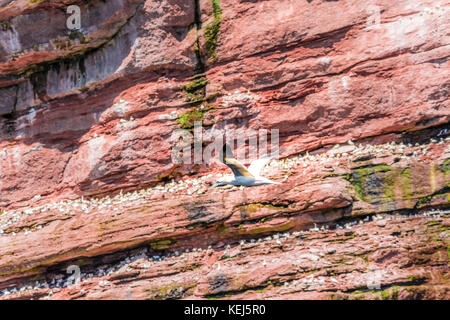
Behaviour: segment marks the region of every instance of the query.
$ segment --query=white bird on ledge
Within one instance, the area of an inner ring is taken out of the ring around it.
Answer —
[[[274,157],[269,156],[253,161],[247,169],[242,163],[235,159],[232,152],[230,148],[227,144],[224,144],[221,152],[219,158],[222,162],[228,166],[233,171],[234,177],[228,177],[221,180],[216,181],[210,188],[227,185],[244,186],[256,186],[268,184],[281,184],[281,183],[270,180],[264,177],[260,176],[260,172],[265,165]]]

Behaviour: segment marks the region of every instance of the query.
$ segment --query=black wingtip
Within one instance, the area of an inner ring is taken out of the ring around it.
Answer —
[[[230,147],[227,143],[225,143],[222,148],[220,155],[219,154],[219,158],[224,164],[225,162],[225,157],[233,160],[234,156]]]

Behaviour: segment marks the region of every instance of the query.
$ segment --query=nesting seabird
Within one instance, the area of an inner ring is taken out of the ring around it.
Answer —
[[[235,159],[232,152],[230,148],[227,144],[224,144],[221,152],[219,157],[221,161],[228,166],[232,171],[235,177],[227,177],[221,180],[219,180],[211,186],[211,188],[219,186],[229,185],[242,186],[256,186],[268,184],[281,184],[281,183],[273,181],[259,175],[262,169],[273,157],[271,156],[267,156],[256,160],[252,162],[247,169],[242,163]]]

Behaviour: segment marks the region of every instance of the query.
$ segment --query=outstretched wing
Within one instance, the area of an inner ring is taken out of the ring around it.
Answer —
[[[221,161],[229,167],[232,171],[235,177],[242,176],[254,178],[254,177],[249,171],[242,163],[235,159],[232,152],[230,148],[227,144],[224,144],[221,152],[219,157]]]
[[[264,166],[274,158],[273,156],[267,156],[253,161],[250,165],[248,169],[248,170],[251,174],[255,176],[259,176],[260,172]]]

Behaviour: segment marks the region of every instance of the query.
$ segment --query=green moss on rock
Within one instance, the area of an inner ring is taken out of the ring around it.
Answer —
[[[162,250],[167,249],[171,247],[175,244],[176,241],[170,238],[165,238],[161,239],[155,240],[149,243],[152,249],[157,250]]]
[[[216,60],[216,48],[218,39],[218,35],[220,31],[221,16],[222,12],[219,0],[212,0],[212,3],[214,15],[214,19],[205,29],[204,35],[206,43],[205,42],[207,52],[214,62]]]
[[[360,168],[356,168],[352,170],[352,174],[350,175],[348,174],[343,177],[350,182],[353,186],[359,197],[364,201],[370,201],[370,197],[367,188],[367,184],[369,184],[374,175],[378,173],[381,173],[390,171],[390,166],[382,164],[380,165],[374,165]],[[393,192],[389,188],[386,192]],[[389,196],[393,196],[390,193]]]
[[[239,207],[240,211],[245,210],[246,213],[253,213],[257,212],[260,208],[266,208],[274,210],[279,210],[286,209],[282,206],[278,206],[270,204],[258,203],[249,203],[251,204],[244,205]]]
[[[250,229],[245,228],[245,225],[244,225],[238,229],[239,234],[244,235],[255,235],[267,233],[279,232],[283,232],[292,228],[293,226],[292,222],[287,222],[287,223],[277,226],[271,226],[261,227]]]
[[[408,201],[412,200],[413,192],[412,182],[411,173],[411,169],[409,168],[405,168],[405,169],[401,171],[401,187],[403,199],[408,200]]]
[[[396,178],[395,174],[391,173],[392,174],[386,174],[385,178],[384,179],[384,186],[383,190],[384,196],[384,201],[386,202],[390,202],[395,201],[395,186]]]
[[[385,290],[380,293],[381,295],[382,300],[389,300],[390,298],[390,294],[388,290]]]
[[[163,286],[151,287],[145,290],[147,295],[148,299],[156,300],[179,299],[191,291],[190,288],[184,288],[184,286],[178,283],[173,284],[163,285]]]
[[[188,129],[194,127],[194,122],[198,121],[202,122],[203,121],[203,117],[204,111],[198,111],[194,109],[186,113],[182,114],[180,118],[177,120],[180,125],[182,129]]]
[[[206,106],[202,104],[202,105],[194,107],[193,107],[187,112],[181,115],[177,120],[177,121],[182,129],[190,129],[194,127],[194,123],[197,121],[199,122],[203,122],[204,116],[206,113],[214,109],[214,105],[206,105]]]
[[[6,31],[12,28],[12,25],[10,21],[4,21],[0,22],[0,28],[2,31]]]
[[[185,85],[181,87],[182,90],[187,92],[189,93],[193,93],[200,89],[204,88],[207,84],[208,80],[204,77],[200,77],[200,78],[192,80],[192,81]]]
[[[219,233],[223,233],[227,231],[228,227],[224,225],[226,224],[223,223],[219,225],[218,225],[216,229],[216,232]]]
[[[450,159],[446,159],[439,167],[440,170],[444,175],[446,178],[449,174],[450,176]],[[450,186],[450,179],[447,179],[447,186]]]

